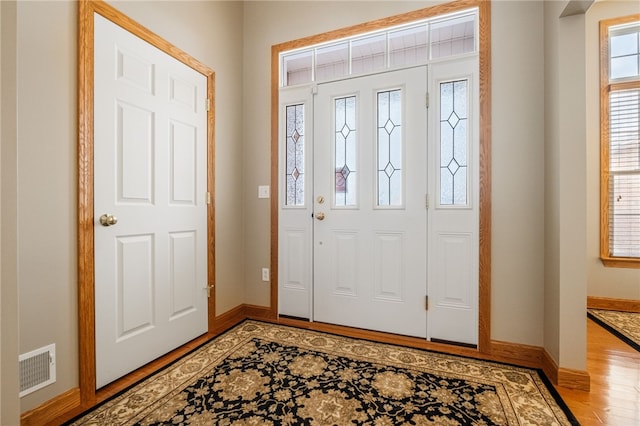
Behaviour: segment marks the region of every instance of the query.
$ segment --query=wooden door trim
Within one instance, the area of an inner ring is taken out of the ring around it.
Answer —
[[[100,15],[125,29],[181,62],[207,77],[207,95],[210,105],[207,115],[207,185],[211,200],[215,200],[214,193],[214,167],[215,163],[214,148],[214,129],[215,123],[214,106],[215,74],[213,70],[101,0],[81,0],[79,4],[78,21],[78,167],[77,172],[78,188],[78,309],[79,359],[79,373],[81,406],[92,406],[96,401],[96,364],[95,341],[94,217],[93,213],[94,183],[94,169],[93,165],[94,145],[94,12]],[[208,206],[207,222],[208,276],[209,285],[214,285],[215,275],[215,210],[213,201]],[[213,331],[215,316],[215,290],[208,299],[208,330]]]
[[[271,275],[270,300],[270,317],[278,318],[278,224],[279,202],[279,172],[278,168],[279,148],[279,54],[282,52],[385,28],[431,17],[477,7],[479,19],[479,107],[480,111],[479,230],[479,268],[478,313],[479,319],[478,352],[489,353],[491,349],[491,159],[491,20],[490,1],[480,0],[460,0],[406,13],[279,44],[272,46],[271,57],[271,203],[270,261]]]

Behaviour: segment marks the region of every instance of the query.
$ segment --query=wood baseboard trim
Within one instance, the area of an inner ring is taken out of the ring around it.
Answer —
[[[590,390],[590,377],[589,373],[585,371],[575,370],[563,368],[558,368],[558,376],[557,385],[561,387],[589,392]]]
[[[244,310],[245,305],[241,304],[222,314],[216,317],[214,321],[215,327],[209,332],[216,335],[221,333],[243,321],[246,317]]]
[[[564,368],[560,368],[555,361],[546,350],[543,350],[542,365],[543,372],[554,384],[561,387],[589,392],[590,390],[590,377],[589,372]]]
[[[233,327],[246,319],[271,320],[276,319],[269,307],[258,306],[246,304],[241,304],[219,316],[216,317],[214,322],[216,327],[210,332],[215,335],[219,334]]]
[[[589,296],[587,298],[587,308],[592,309],[612,310],[619,311],[640,313],[640,300],[621,299]]]
[[[553,382],[551,383],[558,384],[558,375],[559,367],[555,361],[546,350],[543,350],[542,355],[542,365],[541,367],[546,376]]]
[[[258,306],[245,304],[243,307],[244,313],[246,318],[254,319],[273,320],[277,318],[277,317],[269,307]]]
[[[75,410],[79,409],[81,405],[80,392],[80,388],[73,388],[44,403],[37,407],[22,414],[21,417],[21,426],[42,425],[50,424],[60,416]]]
[[[536,346],[500,341],[492,340],[490,344],[490,353],[495,361],[506,363],[514,364],[525,367],[536,368],[542,368],[542,356],[543,348]]]

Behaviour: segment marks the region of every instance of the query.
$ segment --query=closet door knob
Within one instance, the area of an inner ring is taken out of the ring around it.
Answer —
[[[111,226],[117,224],[118,221],[116,217],[112,215],[103,214],[99,219],[101,225],[106,227]]]

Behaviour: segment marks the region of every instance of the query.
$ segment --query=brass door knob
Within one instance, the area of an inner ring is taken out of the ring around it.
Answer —
[[[99,219],[101,225],[106,227],[107,226],[111,226],[117,224],[117,219],[115,216],[111,215],[103,214]]]
[[[325,216],[326,215],[322,212],[320,212],[315,214],[316,219],[321,221],[324,220]]]

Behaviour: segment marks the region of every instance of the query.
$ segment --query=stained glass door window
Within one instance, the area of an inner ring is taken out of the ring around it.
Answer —
[[[440,205],[457,206],[468,206],[468,159],[467,102],[467,80],[455,81],[440,83]]]
[[[304,104],[286,106],[286,156],[285,160],[286,166],[286,200],[285,204],[288,206],[304,206],[304,176],[305,170],[304,163],[305,159],[304,152],[305,147],[304,134]]]
[[[342,207],[353,206],[357,205],[357,166],[356,162],[357,148],[356,107],[356,96],[335,98],[334,111],[335,119],[334,136],[334,159],[335,169],[334,202],[335,206]]]
[[[377,172],[378,176],[377,185],[377,206],[401,206],[403,189],[402,168],[402,107],[401,90],[382,91],[377,93]]]

